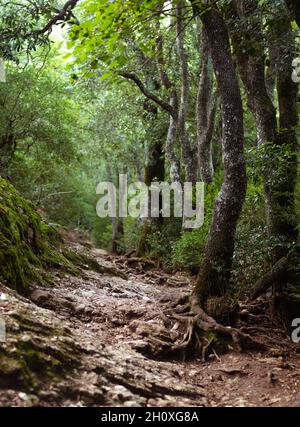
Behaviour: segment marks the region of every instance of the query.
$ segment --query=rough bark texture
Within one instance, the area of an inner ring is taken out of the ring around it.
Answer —
[[[186,120],[189,110],[189,91],[190,93],[189,82],[188,55],[185,46],[185,25],[183,17],[183,11],[186,6],[184,0],[180,0],[177,5],[176,11],[177,35],[176,39],[178,59],[179,58],[181,77],[181,89],[180,104],[178,114],[178,121],[177,125],[178,129],[178,136],[181,144],[182,156],[185,168],[185,177],[187,182],[197,182],[197,169],[195,159],[195,151],[191,143],[189,135],[186,128]]]
[[[273,266],[268,276],[262,279],[262,283],[273,282],[276,307],[285,323],[295,311],[295,306],[300,307],[300,291],[296,281],[297,273],[291,276],[283,273],[279,274],[277,266],[291,248],[297,243],[298,236],[295,207],[295,190],[297,175],[297,146],[296,127],[298,123],[297,104],[297,96],[298,88],[291,78],[295,44],[294,37],[288,17],[282,13],[282,18],[272,21],[270,26],[273,43],[277,43],[275,54],[277,66],[275,72],[279,112],[279,125],[277,121],[276,110],[268,93],[265,72],[263,33],[258,31],[262,26],[261,17],[256,13],[258,6],[257,0],[248,2],[236,1],[236,7],[231,8],[230,18],[247,20],[247,24],[231,30],[232,39],[242,80],[246,89],[249,105],[255,118],[258,136],[258,142],[265,150],[267,164],[264,175],[267,219],[270,234],[274,243],[272,254],[272,262]],[[245,49],[249,51],[249,43],[253,48],[246,56]],[[290,282],[293,277],[295,282]]]
[[[208,183],[212,182],[214,173],[212,146],[212,138],[214,129],[217,103],[217,96],[213,95],[212,74],[212,70],[210,64],[210,59],[208,39],[204,27],[202,31],[201,56],[202,58],[200,74],[200,78],[197,97],[196,113],[197,133],[198,156],[198,160],[201,179],[205,182]]]
[[[163,143],[166,133],[163,127],[159,133],[156,128],[155,132],[152,132],[158,119],[158,110],[155,104],[145,101],[144,106],[145,113],[144,116],[148,130],[149,138],[147,142],[146,164],[145,165],[144,180],[145,184],[150,188],[152,182],[163,182],[165,178],[165,162],[163,148]],[[145,220],[141,237],[137,249],[137,256],[140,257],[146,254],[147,248],[147,240],[150,230],[151,223],[155,222],[157,226],[161,226],[163,222],[163,216],[158,218],[153,218]],[[151,209],[151,199],[149,196],[149,213]]]
[[[165,65],[163,49],[163,38],[161,35],[157,40],[157,66],[160,79],[162,85],[166,90],[170,92],[170,97],[169,102],[171,109],[172,113],[169,114],[169,125],[166,142],[166,155],[170,165],[170,177],[172,182],[180,182],[180,161],[178,156],[176,152],[176,147],[178,132],[178,124],[179,114],[178,97],[176,89],[173,84],[170,80],[168,75],[165,69]]]
[[[268,54],[266,76],[266,86],[267,92],[273,104],[274,104],[275,98],[276,73],[276,61],[278,57],[278,47],[276,42],[271,38],[269,41],[268,46]]]
[[[112,237],[112,253],[119,254],[121,254],[123,251],[120,245],[120,239],[124,234],[124,228],[123,219],[121,218],[112,218],[112,230],[113,228]]]
[[[197,296],[198,301],[203,304],[209,296],[225,294],[229,280],[233,254],[236,226],[244,200],[246,188],[246,177],[243,144],[244,131],[243,126],[243,110],[239,87],[230,49],[229,39],[227,29],[221,14],[214,8],[202,14],[201,18],[206,30],[209,41],[212,58],[218,84],[221,101],[221,107],[223,122],[224,181],[215,204],[214,213],[202,264],[198,275],[197,284],[194,292]]]
[[[177,111],[178,107],[177,94],[175,88],[171,94],[170,100],[170,104],[176,112],[175,116],[170,114],[169,123],[169,127],[167,136],[166,147],[166,152],[170,165],[170,176],[172,182],[180,182],[180,162],[177,155],[175,150],[177,137]]]
[[[295,127],[297,123],[296,105],[297,99],[297,85],[291,80],[291,72],[293,38],[290,31],[288,22],[277,23],[281,33],[277,37],[288,39],[288,44],[283,47],[284,60],[285,64],[279,67],[277,73],[277,86],[280,115],[280,129],[277,125],[276,110],[269,96],[266,84],[265,71],[264,48],[262,43],[263,35],[257,33],[261,25],[256,25],[257,15],[251,17],[251,12],[257,8],[257,0],[247,3],[249,18],[247,28],[232,29],[231,34],[239,69],[247,94],[249,106],[255,118],[258,136],[258,144],[263,145],[266,150],[268,166],[264,175],[266,211],[270,234],[280,243],[274,251],[274,262],[283,256],[286,251],[282,242],[286,244],[295,242],[297,236],[294,195],[297,172],[296,167],[296,140]],[[291,152],[291,161],[285,164],[281,163],[278,169],[278,159],[276,155],[284,146]],[[245,12],[245,2],[238,1],[238,7],[231,9],[231,18],[239,19]],[[254,47],[249,53],[249,43]]]

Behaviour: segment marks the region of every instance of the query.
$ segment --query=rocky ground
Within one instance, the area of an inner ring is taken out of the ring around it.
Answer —
[[[0,317],[5,320],[7,331],[6,341],[0,344],[0,406],[220,406],[300,406],[300,351],[270,319],[268,302],[262,301],[249,308],[247,318],[241,327],[270,346],[266,353],[240,353],[229,352],[224,355],[212,352],[204,364],[200,360],[186,361],[169,361],[153,360],[147,356],[149,325],[164,337],[166,331],[163,320],[166,301],[187,291],[190,287],[188,278],[180,274],[168,275],[155,268],[151,263],[142,265],[137,259],[126,260],[109,256],[102,251],[93,250],[92,254],[103,267],[116,266],[124,271],[118,276],[86,270],[79,276],[64,275],[57,271],[54,285],[32,286],[28,299],[0,284]],[[177,334],[176,324],[171,327],[171,334]]]

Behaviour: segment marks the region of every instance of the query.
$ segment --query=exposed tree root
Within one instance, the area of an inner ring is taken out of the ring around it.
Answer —
[[[202,309],[195,297],[183,296],[175,304],[171,304],[171,308],[165,310],[162,319],[165,325],[169,329],[149,330],[147,337],[148,345],[144,352],[153,357],[158,358],[172,358],[176,359],[180,358],[185,359],[200,357],[203,362],[206,360],[209,353],[215,354],[225,352],[232,349],[239,352],[246,350],[267,350],[268,346],[254,339],[249,335],[238,329],[223,325],[219,323]],[[170,319],[173,326],[170,332]],[[166,316],[169,322],[165,322]]]

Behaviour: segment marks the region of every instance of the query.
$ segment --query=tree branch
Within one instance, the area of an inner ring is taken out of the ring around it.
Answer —
[[[146,97],[154,102],[158,105],[164,110],[168,112],[172,117],[176,118],[176,112],[172,106],[167,102],[161,99],[154,94],[149,91],[135,73],[123,72],[125,73],[120,73],[120,76],[132,81],[137,85],[140,90]]]
[[[79,1],[80,0],[68,0],[63,7],[58,11],[57,15],[53,16],[47,24],[41,29],[36,31],[36,34],[43,34],[51,30],[54,25],[57,25],[58,22],[67,20],[70,16],[70,12],[72,11]]]

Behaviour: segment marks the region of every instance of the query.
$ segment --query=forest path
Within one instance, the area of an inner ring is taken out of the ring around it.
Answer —
[[[144,335],[148,325],[159,328],[164,301],[187,290],[187,277],[180,275],[167,275],[159,270],[151,269],[146,274],[136,262],[135,267],[124,265],[128,279],[98,273],[86,270],[81,277],[57,274],[54,286],[32,287],[30,300],[20,297],[16,293],[8,291],[6,298],[7,308],[5,312],[5,300],[1,307],[6,315],[10,314],[15,322],[17,312],[23,316],[17,328],[8,322],[8,344],[22,340],[47,356],[58,359],[63,371],[50,377],[36,373],[38,380],[28,391],[21,380],[6,384],[4,390],[0,390],[0,405],[13,404],[20,406],[38,405],[117,406],[300,406],[300,356],[284,348],[286,342],[280,333],[277,337],[281,344],[277,346],[274,337],[274,348],[267,354],[249,353],[212,356],[205,364],[198,360],[191,362],[173,362],[152,360],[141,354],[145,348]],[[103,251],[93,250],[92,254],[100,264],[107,266],[125,264],[120,258],[103,255]],[[52,338],[44,334],[45,325],[58,325]],[[13,337],[13,331],[19,335]]]

